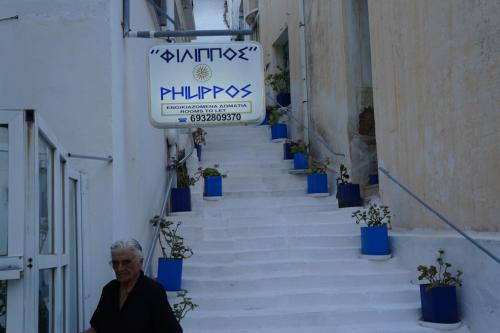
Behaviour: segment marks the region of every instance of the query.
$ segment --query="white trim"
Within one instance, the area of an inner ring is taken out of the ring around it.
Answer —
[[[431,328],[438,330],[455,330],[459,328],[462,324],[462,322],[460,321],[456,323],[439,323],[429,322],[421,320],[418,321],[418,322],[420,326]]]
[[[384,261],[388,260],[392,258],[392,254],[384,255],[371,255],[361,254],[359,258],[366,259],[374,261]]]
[[[0,270],[0,280],[15,280],[20,279],[20,274],[21,270],[17,269],[13,269],[15,270]]]

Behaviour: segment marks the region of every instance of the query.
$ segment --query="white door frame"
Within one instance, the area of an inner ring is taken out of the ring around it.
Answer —
[[[20,111],[6,111],[2,110],[0,113],[0,123],[8,125],[9,133],[9,165],[8,204],[8,243],[7,256],[0,256],[0,280],[8,280],[7,295],[7,333],[14,332],[24,332],[22,313],[23,313],[23,301],[18,301],[23,299],[23,278],[24,268],[24,234],[25,230],[24,219],[25,180],[24,175],[25,162],[24,158],[25,154],[25,139],[24,112]]]
[[[86,179],[86,175],[69,168],[67,168],[67,173],[65,177],[66,182],[65,187],[66,199],[65,197],[66,207],[65,211],[66,217],[66,240],[71,241],[73,236],[69,234],[70,228],[69,224],[71,219],[69,218],[70,210],[70,200],[73,200],[69,196],[70,193],[69,188],[74,181],[76,185],[75,193],[76,195],[76,201],[75,205],[76,211],[75,222],[76,240],[77,250],[76,254],[77,260],[77,302],[78,312],[76,313],[77,327],[78,331],[83,331],[85,328],[84,303],[83,301],[84,297],[83,250],[83,226],[82,222],[83,218],[83,207],[85,199],[83,193],[83,183]],[[66,300],[66,318],[70,318],[70,311],[72,311],[69,305],[70,304],[69,293],[66,293]],[[64,331],[69,332],[71,331],[69,319],[66,323]],[[70,286],[70,278],[69,274],[66,274],[66,286]],[[71,245],[67,242],[67,251]]]

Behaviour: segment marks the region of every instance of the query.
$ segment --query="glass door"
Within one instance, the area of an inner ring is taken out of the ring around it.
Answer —
[[[24,137],[24,113],[20,111],[6,111],[0,110],[0,333],[23,332],[23,320],[22,316],[23,302],[23,282],[22,278],[24,253],[24,149],[25,144]]]

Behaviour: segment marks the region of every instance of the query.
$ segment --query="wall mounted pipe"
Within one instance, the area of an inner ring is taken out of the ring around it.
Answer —
[[[200,30],[168,31],[129,31],[126,35],[126,37],[145,38],[159,38],[182,37],[210,36],[220,36],[243,35],[250,35],[254,32],[248,28],[243,30]]]

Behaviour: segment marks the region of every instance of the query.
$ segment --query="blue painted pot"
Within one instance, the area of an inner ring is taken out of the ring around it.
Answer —
[[[194,144],[194,148],[195,147],[198,160],[199,161],[201,161],[202,146],[199,144]]]
[[[206,176],[208,177],[204,177],[204,191],[203,195],[206,197],[215,197],[222,196],[222,176]]]
[[[367,255],[386,255],[390,254],[390,247],[387,227],[385,226],[373,227],[361,227],[361,250],[362,254]]]
[[[291,103],[291,95],[288,93],[278,93],[276,97],[277,102],[280,106],[285,107],[289,106]]]
[[[287,130],[287,126],[286,124],[278,123],[279,124],[275,124],[271,125],[271,139],[274,140],[281,139],[285,139],[288,137]]]
[[[306,155],[303,153],[294,153],[294,169],[300,170],[304,169],[308,169],[308,160],[307,155]]]
[[[437,287],[427,290],[427,284],[420,285],[420,291],[422,311],[422,320],[427,322],[440,323],[448,323],[446,324],[457,323],[460,321],[458,315],[457,307],[456,290],[456,286],[449,286]]]
[[[269,123],[269,115],[266,111],[266,113],[265,117],[259,125],[268,125]]]
[[[327,174],[323,173],[318,173],[314,174],[311,174],[307,176],[307,193],[328,193],[328,189]]]
[[[371,185],[377,184],[379,183],[378,174],[372,174],[368,176],[369,178],[368,184],[369,183]]]
[[[163,286],[166,291],[177,291],[181,290],[182,272],[183,260],[181,259],[163,258],[159,258],[158,263],[158,276],[157,281]]]
[[[338,200],[339,208],[348,207],[354,207],[362,205],[362,200],[360,196],[360,191],[359,184],[343,184],[337,183],[337,192],[336,196]]]
[[[188,187],[184,187],[180,188],[173,188],[171,191],[171,206],[172,212],[180,212],[191,211],[191,197],[190,188]]]
[[[284,158],[285,160],[289,160],[294,158],[293,155],[294,155],[291,151],[292,144],[290,143],[285,142],[283,145]]]

